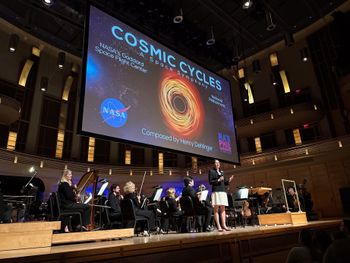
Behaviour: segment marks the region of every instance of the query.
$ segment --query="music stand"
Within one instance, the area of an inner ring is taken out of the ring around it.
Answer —
[[[100,187],[98,194],[97,192],[97,196],[102,196],[109,183],[108,182],[104,182],[106,183],[102,184],[101,189]]]
[[[249,189],[247,188],[241,188],[236,192],[235,196],[235,200],[241,200],[248,199],[249,191]]]

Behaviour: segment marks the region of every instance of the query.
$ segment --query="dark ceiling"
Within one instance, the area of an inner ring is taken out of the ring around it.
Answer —
[[[253,6],[247,10],[242,10],[242,0],[118,0],[95,0],[90,1],[127,21],[131,25],[144,32],[182,54],[215,71],[230,66],[237,51],[241,58],[251,55],[283,39],[285,32],[297,32],[326,14],[346,0],[253,0]],[[86,0],[56,0],[52,6],[46,6],[42,0],[0,0],[0,16],[11,23],[23,29],[33,35],[66,51],[79,56],[82,54],[83,33],[86,5]],[[276,26],[273,31],[266,31],[266,14],[270,14]],[[183,12],[183,22],[178,24],[173,23],[174,16],[178,15],[181,8]],[[216,44],[209,46],[205,44],[211,35],[212,26]]]

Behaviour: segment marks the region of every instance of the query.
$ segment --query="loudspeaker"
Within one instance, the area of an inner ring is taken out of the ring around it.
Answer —
[[[344,216],[350,216],[350,187],[339,188],[341,200],[343,208]]]

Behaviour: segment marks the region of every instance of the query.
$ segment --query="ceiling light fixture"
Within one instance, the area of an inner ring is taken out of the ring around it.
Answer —
[[[40,87],[41,91],[46,92],[48,88],[48,77],[43,76],[42,78],[41,76]]]
[[[285,44],[286,47],[290,47],[295,43],[293,35],[291,32],[286,32],[284,36]]]
[[[178,24],[182,22],[183,20],[183,13],[182,8],[180,8],[178,16],[177,14],[173,19],[173,23]]]
[[[211,25],[211,29],[210,38],[206,41],[206,45],[210,46],[215,44],[215,37],[213,32],[213,28]]]
[[[53,0],[42,0],[43,4],[47,5],[45,6],[50,6],[54,4],[55,1]]]
[[[243,0],[242,7],[244,9],[250,9],[248,8],[252,7],[253,3],[253,1],[249,0]]]
[[[273,21],[271,12],[266,12],[266,18],[265,16],[266,22],[266,30],[268,31],[272,31],[276,28],[276,24]]]

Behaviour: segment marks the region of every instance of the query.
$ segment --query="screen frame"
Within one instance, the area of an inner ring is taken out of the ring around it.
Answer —
[[[238,149],[238,143],[236,125],[234,114],[232,91],[231,82],[225,77],[218,74],[204,66],[193,58],[189,58],[176,48],[171,48],[160,40],[157,40],[143,30],[136,26],[132,25],[119,15],[110,11],[96,4],[88,1],[86,7],[84,26],[83,49],[81,80],[80,89],[77,129],[77,134],[83,136],[93,137],[104,140],[124,143],[162,151],[165,152],[177,153],[202,158],[209,160],[219,160],[220,162],[240,165],[240,155]],[[85,98],[87,61],[88,51],[89,28],[90,12],[91,6],[118,20],[154,41],[173,51],[177,54],[194,63],[215,75],[218,76],[228,82],[231,101],[232,115],[235,137],[235,143],[237,151],[237,158],[238,162],[221,159],[174,149],[154,145],[108,136],[82,130],[84,102]]]

